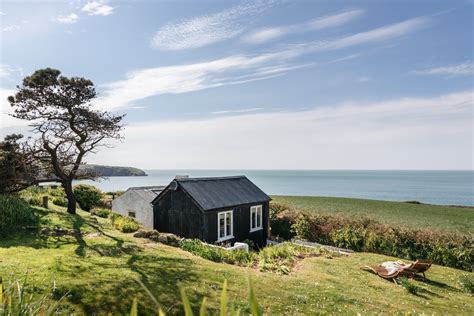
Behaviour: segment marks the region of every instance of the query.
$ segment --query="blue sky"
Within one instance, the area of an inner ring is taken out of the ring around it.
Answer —
[[[115,148],[89,157],[90,162],[153,168],[314,169],[473,169],[473,1],[254,1],[2,1],[0,8],[1,30],[1,50],[0,87],[1,97],[0,136],[13,132],[27,133],[27,126],[5,115],[10,110],[4,99],[25,76],[40,68],[51,67],[59,69],[67,76],[84,76],[94,81],[100,94],[95,107],[127,114],[124,142],[115,144]]]

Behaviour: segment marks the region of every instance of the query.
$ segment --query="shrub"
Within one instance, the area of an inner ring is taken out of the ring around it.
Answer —
[[[0,194],[0,236],[5,235],[18,227],[33,225],[36,221],[36,217],[33,212],[32,208],[23,200],[17,196]]]
[[[91,210],[91,214],[95,215],[99,217],[106,218],[108,218],[111,213],[111,211],[107,209],[101,208],[95,208]]]
[[[473,293],[474,295],[474,277],[471,275],[464,275],[459,278],[458,282],[462,290],[467,293],[472,295]]]
[[[309,254],[320,254],[320,250],[296,245],[289,243],[284,243],[277,246],[271,246],[264,248],[258,252],[247,252],[243,250],[227,250],[206,244],[197,239],[185,239],[179,242],[179,247],[193,254],[212,261],[238,265],[243,266],[249,266],[258,265],[260,271],[265,271],[274,272],[280,274],[288,274],[297,259]]]
[[[110,215],[112,221],[115,228],[120,231],[126,233],[134,232],[138,230],[140,227],[138,223],[134,220],[131,218],[122,216],[116,213],[111,213]]]
[[[67,207],[68,203],[68,200],[66,198],[59,196],[58,197],[54,197],[52,200],[53,204],[63,207]]]
[[[35,206],[43,206],[43,200],[42,196],[28,196],[23,199],[30,205]]]
[[[75,186],[73,190],[77,202],[81,208],[86,211],[90,211],[94,206],[98,206],[102,196],[102,192],[94,186],[80,184]]]
[[[474,241],[473,235],[422,229],[414,229],[393,225],[387,225],[376,221],[370,218],[351,218],[338,215],[330,215],[308,214],[295,210],[286,209],[275,215],[271,218],[272,236],[277,229],[279,236],[287,239],[296,238],[359,251],[372,252],[414,260],[421,258],[432,260],[436,263],[447,266],[472,271],[474,259],[474,249],[472,245]]]
[[[255,261],[254,255],[250,253],[243,250],[235,250],[231,251],[223,249],[219,247],[210,246],[203,243],[197,239],[185,239],[179,242],[179,247],[193,254],[212,261],[216,262],[220,262],[245,266],[251,265]]]

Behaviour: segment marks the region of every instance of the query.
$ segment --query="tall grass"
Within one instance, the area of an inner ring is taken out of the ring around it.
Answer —
[[[53,302],[50,298],[52,292],[38,297],[29,292],[34,292],[26,281],[26,275],[24,280],[17,280],[3,283],[1,276],[0,279],[0,316],[8,316],[51,315],[55,314],[62,297],[57,302]]]
[[[23,200],[17,196],[0,194],[0,236],[4,236],[19,227],[27,226],[32,225],[36,222],[36,218],[31,207]]]
[[[17,280],[4,284],[0,276],[0,316],[56,315],[60,313],[60,303],[67,296],[64,295],[56,301],[53,300],[54,288],[48,293],[41,296],[36,296],[28,292],[32,292],[25,279],[21,281]],[[223,316],[232,315],[236,316],[241,314],[240,309],[234,308],[234,304],[229,305],[229,301],[227,293],[227,280],[224,280],[221,293],[219,315]],[[248,307],[250,311],[249,315],[258,316],[263,316],[262,309],[258,303],[250,278],[248,281]],[[188,316],[194,316],[193,309],[184,288],[180,287],[181,301],[183,308],[182,314]],[[141,281],[137,281],[156,304],[157,316],[166,316],[157,300]],[[139,307],[136,297],[132,302],[129,316],[135,316],[139,315]],[[199,316],[203,316],[208,315],[206,305],[207,299],[203,298],[199,307]]]

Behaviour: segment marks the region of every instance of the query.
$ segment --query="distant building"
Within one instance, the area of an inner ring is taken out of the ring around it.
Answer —
[[[189,178],[184,175],[176,178],[152,200],[154,219],[153,227],[159,231],[173,233],[184,238],[198,238],[209,243],[231,242],[229,243],[239,242],[250,239],[260,246],[265,246],[269,228],[269,202],[271,198],[244,176],[201,178]]]
[[[134,218],[145,227],[152,229],[154,225],[153,207],[151,203],[162,191],[166,187],[162,186],[150,186],[148,187],[132,187],[130,188],[120,196],[116,198],[112,201],[112,211],[116,213]]]

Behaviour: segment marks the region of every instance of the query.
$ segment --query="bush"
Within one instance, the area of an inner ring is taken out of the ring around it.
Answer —
[[[393,225],[387,225],[368,218],[352,218],[336,215],[328,215],[308,214],[295,210],[286,209],[271,217],[272,235],[276,235],[274,227],[278,228],[278,236],[288,239],[295,237],[299,239],[350,249],[356,251],[372,252],[414,260],[419,259],[429,259],[439,264],[456,268],[472,271],[474,259],[474,250],[472,246],[474,239],[472,235],[421,229],[414,229]]]
[[[8,233],[15,230],[16,228],[24,226],[33,225],[36,221],[36,217],[33,212],[32,208],[23,200],[17,196],[0,194],[0,236],[4,236]]]
[[[68,203],[68,200],[66,198],[59,196],[58,197],[54,197],[52,200],[53,204],[63,207],[67,207]]]
[[[474,277],[471,275],[464,275],[459,278],[458,282],[462,290],[467,293],[472,295],[473,293],[474,295]]]
[[[95,208],[91,210],[91,214],[95,215],[99,217],[106,218],[108,218],[111,213],[111,211],[107,209],[101,208]]]
[[[126,233],[134,232],[138,230],[140,227],[138,223],[134,220],[132,218],[121,216],[120,214],[114,213],[109,213],[110,217],[115,228],[120,231]]]
[[[254,255],[250,253],[243,250],[237,250],[231,251],[223,249],[219,247],[210,246],[203,243],[197,239],[185,239],[179,242],[179,247],[193,254],[212,261],[216,262],[220,262],[245,266],[251,265],[255,261]]]
[[[86,211],[90,211],[94,206],[98,206],[102,197],[102,192],[94,186],[86,185],[76,185],[73,190],[77,202],[81,208]]]
[[[238,265],[243,266],[251,266],[258,265],[260,271],[264,271],[275,272],[279,274],[288,274],[298,258],[302,258],[306,255],[319,255],[321,250],[296,245],[289,243],[284,243],[277,246],[271,246],[264,248],[258,252],[247,252],[243,250],[227,250],[206,244],[197,239],[186,239],[179,242],[179,247],[193,254],[212,261]]]

